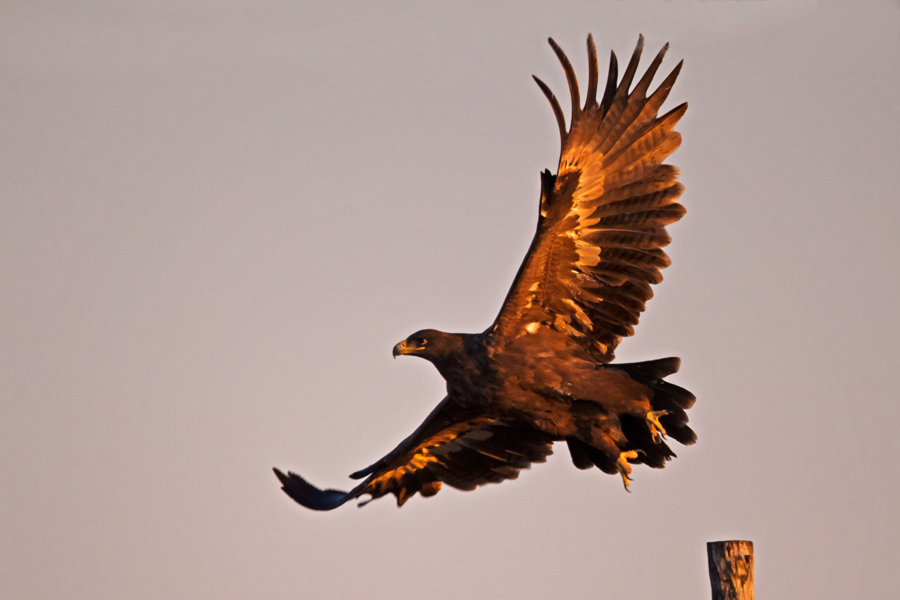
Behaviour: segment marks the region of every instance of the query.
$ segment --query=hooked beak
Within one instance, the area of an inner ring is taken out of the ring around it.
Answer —
[[[410,354],[411,350],[407,344],[405,339],[394,346],[392,353],[393,357],[395,358],[400,355]]]

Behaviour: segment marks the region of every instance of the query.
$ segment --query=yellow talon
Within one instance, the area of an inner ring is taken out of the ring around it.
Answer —
[[[660,424],[659,418],[667,415],[669,413],[663,409],[659,411],[651,411],[647,413],[645,419],[651,432],[652,438],[654,443],[662,443],[662,438],[667,435],[665,428]]]
[[[620,453],[616,463],[617,470],[622,477],[626,491],[630,492],[629,485],[632,468],[627,461],[629,459],[635,459],[638,457],[638,453],[634,450]]]

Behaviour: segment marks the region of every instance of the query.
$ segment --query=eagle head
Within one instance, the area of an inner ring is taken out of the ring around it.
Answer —
[[[422,357],[437,365],[444,364],[464,349],[461,336],[430,329],[424,329],[413,334],[393,347],[393,356],[406,355],[412,355]]]

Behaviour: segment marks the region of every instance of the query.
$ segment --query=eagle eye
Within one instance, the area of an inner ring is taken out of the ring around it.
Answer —
[[[421,347],[421,346],[425,346],[427,342],[427,339],[419,337],[417,337],[412,340],[415,345]]]

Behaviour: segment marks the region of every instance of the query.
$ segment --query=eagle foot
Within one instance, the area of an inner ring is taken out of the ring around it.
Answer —
[[[658,411],[651,411],[646,414],[645,419],[650,430],[652,437],[654,443],[661,443],[667,434],[665,429],[660,422],[659,418],[667,415],[669,411],[663,410]]]
[[[617,470],[622,477],[624,485],[626,491],[630,492],[629,485],[631,481],[630,476],[632,472],[632,466],[626,461],[629,459],[635,459],[639,456],[635,450],[625,452],[621,452],[616,462],[616,466]]]

